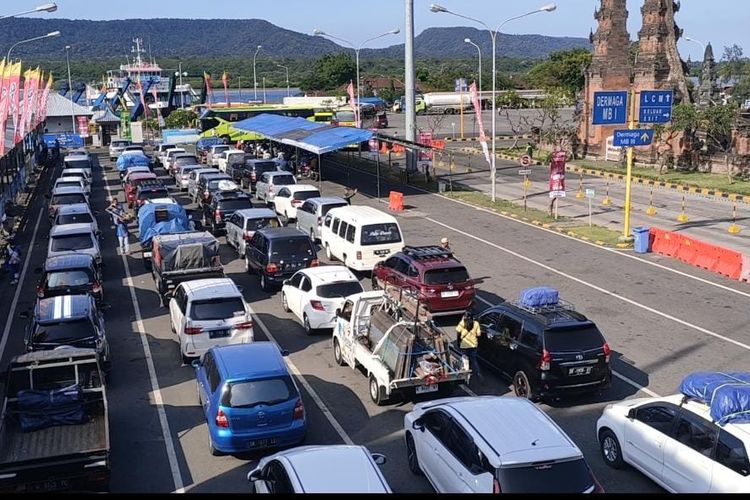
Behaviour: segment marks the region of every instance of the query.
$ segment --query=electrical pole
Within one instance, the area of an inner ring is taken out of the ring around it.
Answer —
[[[404,80],[405,86],[405,137],[407,141],[416,142],[416,122],[415,99],[415,87],[416,83],[414,61],[414,0],[405,0],[405,76]],[[416,157],[413,151],[406,149],[406,164],[407,172],[414,169]]]

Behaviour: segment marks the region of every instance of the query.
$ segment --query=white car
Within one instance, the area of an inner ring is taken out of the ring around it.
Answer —
[[[245,258],[246,243],[250,241],[257,230],[268,227],[282,227],[283,225],[275,212],[267,208],[238,209],[232,214],[226,222],[226,242],[236,250],[240,258]]]
[[[167,151],[171,149],[175,149],[177,146],[173,144],[159,144],[156,149],[154,153],[156,157],[159,164],[163,166]]]
[[[747,458],[750,447],[750,422],[730,422],[720,425],[713,422],[709,406],[678,394],[660,398],[638,398],[607,405],[597,423],[597,434],[603,459],[611,467],[619,469],[627,463],[646,475],[669,492],[682,493],[750,493],[750,463]]]
[[[253,493],[289,494],[294,493],[392,493],[391,489],[378,466],[386,463],[386,458],[383,454],[370,453],[366,447],[354,445],[312,445],[297,447],[279,452],[261,459],[258,464],[247,476]]]
[[[101,266],[102,262],[102,258],[98,238],[91,223],[71,223],[73,224],[56,225],[51,228],[49,238],[47,257],[51,257],[67,253],[83,253],[88,254],[94,257],[97,266]]]
[[[188,280],[178,285],[169,303],[171,329],[177,336],[183,361],[187,362],[192,358],[201,357],[210,347],[233,344],[248,343],[254,341],[253,324],[250,312],[241,292],[230,278]]]
[[[182,191],[186,191],[188,189],[189,179],[189,175],[191,171],[203,168],[202,166],[198,165],[184,165],[175,170],[175,183],[178,188]]]
[[[478,396],[449,398],[416,404],[413,410],[404,416],[405,441],[408,467],[416,475],[424,474],[438,493],[582,493],[603,492],[578,447],[546,413],[527,399],[509,396]]]
[[[320,197],[320,193],[317,187],[310,185],[298,184],[281,187],[273,199],[274,208],[277,214],[281,215],[287,223],[291,220],[296,220],[297,216],[297,208],[301,206],[307,199]]]
[[[78,187],[84,191],[88,195],[90,195],[90,187],[85,180],[80,177],[74,176],[65,176],[57,178],[54,184],[53,190],[59,187]]]
[[[91,176],[90,171],[86,169],[78,168],[68,168],[64,169],[64,173],[60,174],[66,177],[77,177],[83,180],[86,184],[90,193]]]
[[[289,279],[284,281],[281,293],[282,306],[284,311],[293,313],[302,323],[308,336],[313,334],[316,329],[333,328],[336,323],[336,310],[342,306],[346,297],[363,292],[363,287],[355,275],[346,266],[321,266],[300,270]]]
[[[111,161],[116,161],[119,156],[125,148],[133,143],[129,140],[119,139],[112,139],[109,146],[109,157]]]
[[[226,173],[227,167],[230,162],[239,160],[240,162],[246,153],[244,151],[236,149],[228,149],[221,152],[218,157],[216,165],[220,172]]]
[[[276,171],[272,171],[270,172],[264,172],[255,185],[255,195],[257,199],[263,201],[269,205],[272,203],[276,193],[282,187],[296,184],[296,180],[293,174],[288,172]]]
[[[223,152],[233,148],[231,146],[223,144],[218,145],[214,145],[210,147],[206,156],[206,164],[210,166],[217,167],[218,163],[219,155]]]
[[[167,150],[162,165],[169,173],[171,170],[171,163],[176,155],[188,153],[185,149],[181,148],[173,148]]]

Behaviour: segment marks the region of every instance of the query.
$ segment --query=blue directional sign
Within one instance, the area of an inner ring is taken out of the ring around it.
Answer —
[[[625,124],[627,120],[627,111],[628,91],[616,91],[612,92],[594,92],[593,125],[610,125]]]
[[[671,121],[673,101],[673,91],[670,90],[666,91],[642,91],[640,94],[640,100],[639,123],[665,124]]]
[[[613,146],[618,147],[632,147],[647,146],[652,144],[654,135],[654,129],[635,129],[633,130],[614,130]]]

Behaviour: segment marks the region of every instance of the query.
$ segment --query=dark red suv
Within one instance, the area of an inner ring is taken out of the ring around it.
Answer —
[[[377,264],[373,271],[372,284],[374,289],[382,288],[385,283],[417,291],[426,309],[434,315],[459,313],[471,308],[475,297],[475,286],[465,267],[449,251],[437,246],[413,247],[407,246],[386,260]]]

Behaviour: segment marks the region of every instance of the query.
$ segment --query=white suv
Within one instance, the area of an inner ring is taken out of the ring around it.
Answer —
[[[121,139],[115,139],[111,140],[109,147],[109,157],[111,161],[116,161],[119,156],[127,146],[129,146],[133,143],[129,140]]]
[[[213,346],[247,343],[254,341],[253,324],[250,311],[244,300],[241,292],[230,278],[217,278],[186,281],[178,285],[169,304],[171,329],[178,337],[182,359],[187,362],[191,358],[199,357]]]
[[[288,172],[276,171],[263,173],[257,182],[255,188],[256,190],[255,195],[257,199],[263,201],[269,205],[273,202],[275,195],[279,190],[282,187],[296,184],[296,180],[293,174]]]
[[[579,448],[552,419],[527,399],[507,396],[481,396],[442,399],[418,404],[404,418],[408,468],[415,474],[424,474],[439,493],[583,493],[602,492]]]

